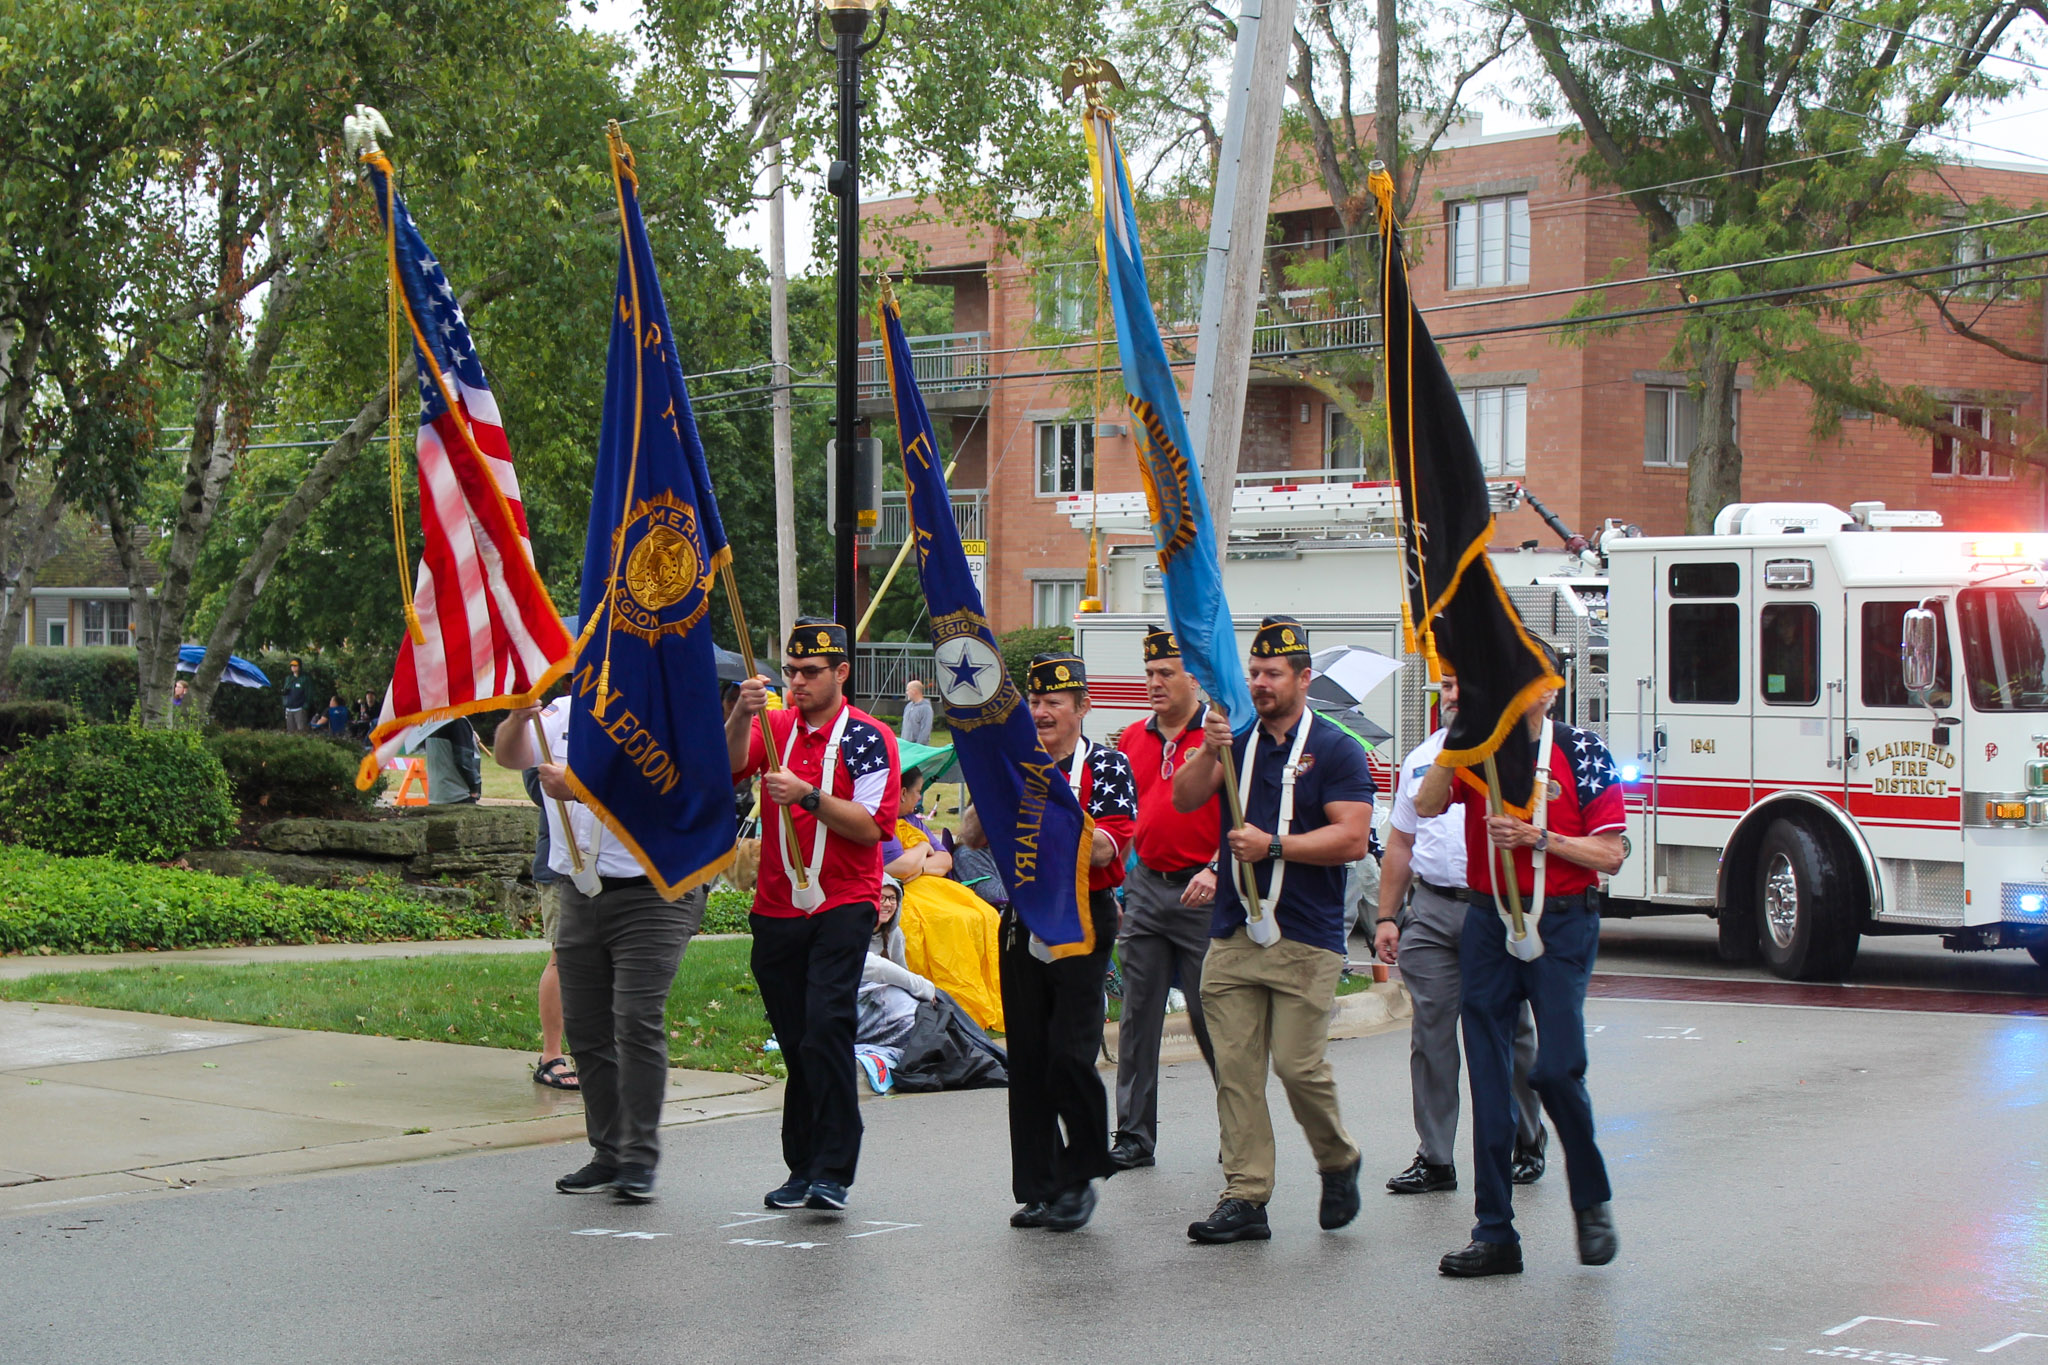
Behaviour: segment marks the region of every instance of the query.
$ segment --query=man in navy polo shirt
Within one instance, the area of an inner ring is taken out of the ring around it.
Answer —
[[[1193,811],[1222,791],[1225,755],[1233,758],[1245,823],[1233,831],[1221,815],[1222,858],[1201,992],[1214,1053],[1226,1188],[1213,1215],[1188,1227],[1191,1240],[1213,1243],[1270,1238],[1266,1208],[1276,1179],[1274,1138],[1266,1098],[1268,1067],[1279,1077],[1316,1160],[1323,1184],[1318,1220],[1325,1230],[1346,1226],[1359,1211],[1360,1154],[1343,1126],[1331,1067],[1326,1058],[1329,1016],[1346,955],[1344,890],[1347,865],[1366,855],[1375,790],[1361,745],[1337,727],[1318,721],[1306,706],[1310,670],[1307,632],[1293,617],[1266,617],[1252,642],[1248,681],[1259,724],[1234,739],[1227,719],[1213,705],[1204,726],[1204,749],[1175,775],[1174,808]],[[1260,941],[1255,941],[1238,888],[1238,863],[1252,867],[1260,900]],[[1277,924],[1277,940],[1264,931]]]
[[[1543,694],[1525,713],[1522,731],[1507,738],[1539,749],[1532,819],[1488,814],[1488,796],[1480,770],[1447,766],[1440,755],[1415,793],[1414,810],[1425,820],[1458,803],[1464,807],[1469,904],[1460,946],[1461,1013],[1473,1117],[1478,1216],[1469,1245],[1440,1259],[1440,1272],[1461,1278],[1522,1272],[1519,1235],[1513,1225],[1511,1165],[1517,1122],[1510,1092],[1513,1035],[1523,1000],[1533,1009],[1539,1049],[1528,1080],[1549,1115],[1564,1155],[1581,1263],[1607,1265],[1618,1251],[1607,1172],[1595,1139],[1593,1112],[1585,1080],[1584,999],[1598,944],[1599,916],[1586,897],[1602,873],[1613,875],[1625,857],[1623,793],[1616,765],[1597,735],[1549,719],[1550,694]],[[1495,901],[1503,862],[1510,859],[1538,952],[1529,957],[1509,951],[1506,904]]]

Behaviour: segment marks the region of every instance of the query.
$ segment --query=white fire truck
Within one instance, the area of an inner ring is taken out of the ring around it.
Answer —
[[[1624,772],[1630,853],[1604,892],[1608,916],[1701,912],[1717,919],[1722,954],[1797,979],[1839,977],[1851,966],[1862,934],[1939,934],[1952,950],[2023,948],[2048,966],[2048,535],[1942,533],[1938,514],[1786,503],[1729,506],[1710,536],[1638,537],[1612,526],[1600,547],[1604,576],[1578,555],[1529,547],[1493,557],[1525,622],[1559,649],[1567,667],[1566,717],[1605,736]],[[1379,491],[1358,484],[1341,509],[1283,506],[1292,490],[1238,490],[1225,576],[1242,643],[1266,612],[1299,615],[1318,647],[1352,642],[1392,654],[1399,648],[1398,565]],[[1104,739],[1146,714],[1139,637],[1164,614],[1150,545],[1117,545],[1104,580],[1105,612],[1076,617],[1076,649],[1091,666],[1091,735]],[[1428,700],[1417,660],[1369,698],[1363,714],[1392,737],[1380,755],[1403,754],[1426,734]],[[1142,531],[1142,499],[1110,496],[1066,509],[1076,526]],[[1304,504],[1345,503],[1343,493],[1323,487]],[[1504,484],[1495,502],[1510,507],[1521,491]]]
[[[1626,781],[1630,856],[1607,887],[1610,915],[1693,908],[1717,917],[1724,957],[1761,957],[1781,977],[1838,978],[1852,963],[1862,934],[1939,933],[1953,950],[2021,947],[2048,963],[2048,537],[1935,532],[1939,515],[1807,504],[1736,504],[1723,510],[1711,536],[1608,538],[1611,717],[1607,734]]]

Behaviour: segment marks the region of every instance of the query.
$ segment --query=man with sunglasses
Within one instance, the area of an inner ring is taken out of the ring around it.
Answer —
[[[1125,882],[1124,915],[1117,946],[1124,990],[1117,1059],[1117,1134],[1109,1156],[1119,1170],[1156,1164],[1158,1069],[1168,992],[1177,980],[1186,1000],[1193,1036],[1213,1076],[1213,1053],[1200,998],[1201,967],[1208,950],[1211,908],[1215,897],[1219,818],[1215,796],[1191,813],[1175,811],[1172,799],[1173,777],[1202,746],[1202,726],[1208,708],[1170,630],[1155,625],[1143,639],[1144,672],[1152,718],[1126,727],[1117,747],[1129,759],[1137,789],[1136,861]]]
[[[847,632],[829,619],[800,618],[786,644],[787,707],[766,714],[777,763],[771,766],[758,719],[766,706],[767,678],[745,679],[725,724],[733,782],[762,773],[762,851],[752,914],[752,968],[788,1072],[781,1143],[790,1178],[764,1197],[767,1208],[845,1209],[862,1137],[854,1047],[858,990],[878,907],[883,874],[882,839],[896,827],[900,766],[893,734],[847,701],[843,691],[850,672]],[[793,818],[795,849],[782,831],[783,811]]]

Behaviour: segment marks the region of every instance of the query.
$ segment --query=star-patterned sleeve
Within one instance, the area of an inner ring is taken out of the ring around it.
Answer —
[[[1564,726],[1558,739],[1572,764],[1584,835],[1592,835],[1624,829],[1626,822],[1623,792],[1618,769],[1609,751],[1596,735],[1589,731]]]
[[[893,831],[897,816],[898,790],[898,765],[894,737],[885,729],[865,719],[850,719],[842,743],[842,758],[852,779],[851,799],[872,813],[885,836]]]
[[[1128,757],[1119,751],[1098,745],[1089,754],[1089,789],[1088,812],[1097,827],[1110,838],[1119,857],[1134,837],[1137,811],[1136,785]]]

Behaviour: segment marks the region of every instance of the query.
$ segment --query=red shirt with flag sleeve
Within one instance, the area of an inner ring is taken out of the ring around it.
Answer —
[[[1109,865],[1090,867],[1089,884],[1091,892],[1114,888],[1124,882],[1124,859],[1136,832],[1137,796],[1130,762],[1122,752],[1081,739],[1087,753],[1074,789],[1082,808],[1111,840],[1115,851]],[[1063,775],[1071,769],[1072,755],[1059,765]]]
[[[894,734],[868,714],[843,702],[847,723],[830,780],[821,772],[826,744],[837,714],[822,728],[810,726],[794,708],[766,712],[778,756],[788,752],[786,766],[792,774],[829,794],[854,801],[871,813],[884,839],[894,832],[898,816],[900,766]],[[816,914],[843,904],[878,903],[884,862],[881,842],[863,846],[832,831],[800,807],[791,807],[800,860],[807,865],[820,830],[825,840],[819,880],[825,899]],[[781,851],[781,808],[762,792],[762,846],[753,912],[771,918],[801,918],[805,913],[794,905]],[[767,768],[759,724],[749,726],[750,741],[747,767],[733,774],[734,785]],[[792,748],[789,737],[793,728],[799,731]]]
[[[1593,732],[1554,723],[1550,758],[1543,771],[1551,784],[1544,824],[1555,836],[1582,837],[1625,829],[1625,809],[1619,772],[1608,750]],[[1453,780],[1452,800],[1464,806],[1468,885],[1477,892],[1494,893],[1499,860],[1486,831],[1488,797],[1459,774]],[[1554,848],[1546,858],[1546,896],[1570,896],[1595,887],[1600,874],[1557,855]],[[1516,881],[1524,897],[1534,896],[1533,850],[1525,847],[1514,850]]]
[[[1129,760],[1137,794],[1134,844],[1140,863],[1157,872],[1182,872],[1206,865],[1219,853],[1217,796],[1193,812],[1176,812],[1172,802],[1173,777],[1202,746],[1202,727],[1208,707],[1204,703],[1174,743],[1170,757],[1157,715],[1130,725],[1122,733],[1117,747]]]

